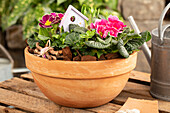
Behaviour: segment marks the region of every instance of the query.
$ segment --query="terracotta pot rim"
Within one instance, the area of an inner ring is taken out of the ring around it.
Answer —
[[[117,76],[119,76],[130,73],[131,71],[125,73],[119,74],[113,76],[109,76],[97,78],[98,77],[90,78],[77,78],[79,77],[75,78],[65,78],[59,77],[55,77],[48,75],[43,75],[39,73],[32,71],[33,73],[38,74],[42,76],[45,76],[50,78],[59,79],[72,80],[95,80],[102,79],[111,78]]]
[[[27,68],[31,70],[34,73],[41,74],[39,75],[45,76],[43,75],[56,78],[75,79],[89,79],[102,78],[111,77],[127,73],[134,69],[136,65],[136,62],[137,52],[135,52],[129,56],[130,57],[125,59],[119,58],[110,60],[98,61],[78,61],[80,62],[56,60],[55,61],[51,60],[51,61],[47,59],[41,58],[32,54],[28,52],[28,48],[26,48],[25,51],[26,64]]]
[[[30,56],[36,57],[41,59],[41,60],[53,62],[62,62],[73,63],[77,63],[75,64],[80,63],[91,63],[104,62],[109,62],[120,59],[120,60],[124,60],[129,58],[129,57],[134,55],[137,54],[137,51],[132,53],[128,58],[119,58],[108,60],[94,61],[72,61],[58,60],[50,60],[40,57],[36,56],[32,54],[28,51],[28,47],[25,48],[25,53]]]

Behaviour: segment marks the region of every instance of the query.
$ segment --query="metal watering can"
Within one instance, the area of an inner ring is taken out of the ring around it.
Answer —
[[[165,8],[163,11],[159,20],[158,28],[152,30],[152,56],[149,49],[146,43],[145,42],[142,46],[142,49],[147,59],[147,60],[151,67],[151,79],[150,92],[152,96],[163,100],[170,101],[170,24],[163,26],[162,27],[163,20],[166,14],[170,7],[170,2]],[[128,17],[128,18],[131,25],[135,31],[135,32],[139,34],[140,32],[132,16]]]
[[[14,62],[11,56],[5,48],[0,44],[0,48],[8,58],[9,59],[4,58],[0,58],[0,82],[3,81],[10,79],[13,77],[12,70],[14,63]]]

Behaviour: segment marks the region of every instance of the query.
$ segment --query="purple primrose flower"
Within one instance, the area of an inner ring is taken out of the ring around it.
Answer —
[[[42,17],[42,20],[38,20],[40,21],[39,26],[43,28],[48,28],[53,27],[50,25],[55,24],[56,24],[60,22],[61,21],[61,17],[60,18],[59,14],[54,13],[50,13],[52,14],[47,14]],[[60,12],[60,16],[61,14]]]

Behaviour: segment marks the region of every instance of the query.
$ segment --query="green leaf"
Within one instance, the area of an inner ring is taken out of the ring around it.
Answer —
[[[99,37],[97,37],[98,41],[102,43],[103,44],[109,44],[111,42],[112,38],[110,37],[105,40],[104,40]]]
[[[130,57],[129,56],[129,54],[125,47],[123,45],[123,40],[121,38],[118,42],[117,47],[119,51],[120,55],[126,58]]]
[[[51,37],[47,37],[43,35],[38,35],[38,38],[41,40],[49,40],[50,38]]]
[[[135,33],[130,33],[132,34],[127,34],[126,39],[124,39],[124,46],[129,40],[133,39],[137,39],[141,38],[140,35],[139,35]]]
[[[111,42],[113,45],[117,45],[118,41],[113,39],[112,38]]]
[[[85,44],[89,47],[100,49],[104,49],[110,47],[111,45],[112,44],[108,44],[106,45],[99,42],[91,41],[86,41]]]
[[[130,33],[130,28],[128,27],[124,27],[123,29],[123,33],[128,33],[126,34]]]
[[[57,47],[58,47],[59,44],[60,46],[61,42],[58,40],[56,40],[52,42],[52,46]]]
[[[79,27],[81,27],[77,24],[69,24],[69,30],[71,33],[71,31],[75,29],[73,28]]]
[[[103,56],[103,51],[99,50],[97,52],[97,56],[99,59],[102,54]]]
[[[45,36],[46,37],[50,37],[49,34],[48,30],[46,28],[42,28],[40,27],[39,31],[39,35]]]
[[[125,46],[128,51],[136,50],[137,49],[145,42],[145,40],[141,38],[142,39],[135,39],[128,41],[126,45]]]
[[[142,38],[145,39],[146,42],[150,40],[151,39],[151,35],[149,31],[145,31],[147,32],[142,32],[140,33]]]
[[[86,34],[80,34],[80,36],[79,34],[80,38],[88,38]]]
[[[73,45],[80,40],[79,35],[80,34],[74,32],[69,34],[65,37],[65,44]]]
[[[56,34],[51,36],[55,38],[58,39],[59,39],[60,35]]]
[[[93,37],[94,36],[96,31],[94,30],[90,31],[89,29],[86,33],[88,37]]]
[[[75,27],[74,30],[74,32],[81,33],[81,34],[86,33],[87,29],[83,27]]]
[[[36,46],[36,42],[39,42],[33,38],[28,38],[27,41],[28,44],[31,49],[35,47]]]
[[[127,37],[132,38],[141,38],[140,35],[139,35],[135,33],[130,33],[132,34],[127,34]]]
[[[67,45],[59,45],[59,48],[63,48],[67,47]]]
[[[57,4],[58,6],[64,2],[68,1],[66,0],[57,0]]]
[[[128,52],[124,46],[120,46],[118,50],[119,50],[120,55],[126,58],[130,57],[129,56],[129,53]]]

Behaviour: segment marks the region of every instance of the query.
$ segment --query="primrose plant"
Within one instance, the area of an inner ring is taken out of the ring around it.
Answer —
[[[96,20],[85,27],[81,27],[77,24],[71,23],[73,24],[69,24],[69,31],[65,32],[64,31],[62,26],[60,29],[59,25],[62,20],[64,16],[64,14],[58,13],[50,13],[52,14],[47,14],[43,16],[41,20],[39,20],[39,30],[36,30],[36,33],[34,34],[34,38],[28,38],[27,42],[29,46],[29,52],[37,56],[49,59],[50,60],[59,60],[80,61],[103,60],[109,60],[115,58],[128,58],[130,54],[131,54],[136,51],[138,51],[138,49],[143,43],[148,41],[151,39],[151,35],[148,31],[137,34],[126,25],[116,16],[111,15],[102,19],[99,16],[95,17],[90,17],[95,19]],[[93,14],[91,14],[91,16],[96,16]],[[65,22],[69,21],[71,20],[65,20]],[[73,20],[73,18],[69,19]]]

